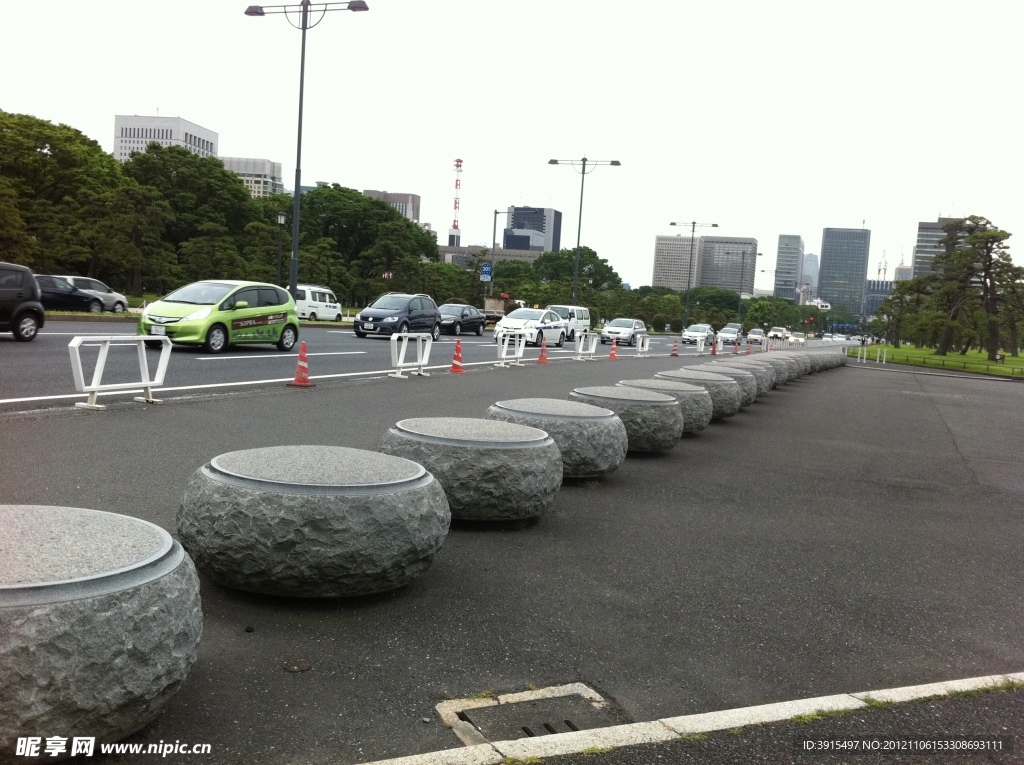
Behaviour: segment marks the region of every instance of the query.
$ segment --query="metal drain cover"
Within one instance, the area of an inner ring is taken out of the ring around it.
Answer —
[[[589,701],[578,694],[467,709],[459,713],[459,717],[477,728],[488,741],[499,741],[555,734],[617,725],[622,722],[608,709],[598,709]]]

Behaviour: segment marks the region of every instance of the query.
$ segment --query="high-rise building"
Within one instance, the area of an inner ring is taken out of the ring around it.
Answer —
[[[658,235],[656,239],[652,280],[652,287],[666,287],[671,289],[684,291],[697,285],[699,276],[699,257],[701,237],[692,237],[680,235]]]
[[[558,252],[560,248],[562,213],[552,208],[542,208],[509,206],[508,211],[508,224],[503,233],[503,249],[538,249],[542,252]]]
[[[281,163],[275,162],[265,159],[221,157],[225,168],[239,175],[253,197],[264,197],[284,192]]]
[[[405,217],[414,222],[419,223],[421,198],[417,195],[408,193],[393,193],[384,191],[372,190],[363,190],[363,195],[378,199],[386,202],[396,209]]]
[[[895,268],[893,281],[904,281],[913,278],[913,270],[912,266],[905,265],[901,260],[900,264]]]
[[[127,161],[133,152],[145,152],[147,145],[152,142],[167,146],[181,146],[200,156],[217,156],[218,146],[218,134],[180,117],[169,117],[126,115],[115,115],[114,157],[122,162]]]
[[[878,280],[867,280],[865,290],[865,306],[864,313],[865,317],[870,318],[875,312],[886,298],[892,293],[894,281]]]
[[[919,222],[916,244],[914,248],[912,274],[915,279],[933,272],[931,265],[933,258],[946,250],[941,243],[948,233],[942,227],[947,223],[959,220],[955,218],[947,218],[939,217],[936,222]]]
[[[775,273],[774,296],[792,301],[797,305],[800,301],[799,291],[803,283],[804,242],[800,235],[779,235]]]
[[[808,302],[817,295],[819,264],[818,255],[813,253],[809,253],[804,255],[803,268],[803,276],[802,283],[808,285],[809,299],[804,302]]]
[[[700,238],[700,263],[698,276],[696,282],[697,286],[714,286],[735,291],[742,295],[753,295],[757,265],[757,240],[753,238],[744,238],[708,236]]]
[[[823,232],[818,291],[819,296],[829,302],[833,308],[841,308],[856,316],[864,316],[864,299],[870,243],[870,230],[859,229],[825,228]]]

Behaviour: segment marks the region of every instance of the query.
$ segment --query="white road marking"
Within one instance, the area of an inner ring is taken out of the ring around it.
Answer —
[[[202,361],[219,361],[234,360],[257,359],[275,359],[297,357],[299,353],[293,353],[289,354],[279,354],[271,355],[259,354],[239,356],[231,355],[232,356],[199,357],[195,360]],[[318,356],[349,355],[355,355],[366,354],[368,351],[351,351],[347,352],[307,352],[307,357]]]

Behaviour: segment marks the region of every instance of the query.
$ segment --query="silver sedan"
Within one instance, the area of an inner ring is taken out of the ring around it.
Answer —
[[[601,330],[600,337],[602,345],[617,339],[619,344],[634,346],[638,337],[646,336],[648,332],[645,324],[642,320],[636,319],[617,318],[609,323]]]

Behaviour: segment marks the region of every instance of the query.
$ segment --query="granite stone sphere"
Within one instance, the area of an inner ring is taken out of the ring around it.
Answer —
[[[599,477],[617,470],[625,460],[628,444],[627,433],[622,421],[616,414],[608,409],[572,401],[543,398],[524,398],[497,402],[488,409],[486,418],[525,425],[543,430],[553,438],[561,453],[564,477],[571,478]]]
[[[726,376],[735,380],[740,387],[741,401],[741,407],[750,406],[756,400],[758,391],[757,381],[752,371],[718,362],[700,365],[686,368],[687,370],[692,369],[696,371],[705,371]]]
[[[683,434],[683,416],[677,400],[671,396],[645,389],[620,386],[595,386],[574,389],[570,394],[570,400],[605,408],[615,412],[622,421],[626,429],[628,441],[628,450],[634,452],[659,452],[674,448]]]
[[[113,742],[135,733],[158,717],[183,683],[194,660],[202,632],[199,581],[190,557],[165,530],[145,521],[123,515],[78,508],[13,505],[0,506],[0,762],[54,762],[67,756],[15,757],[16,741],[25,737],[67,737],[68,751],[73,737],[95,737],[97,742]]]
[[[740,410],[741,400],[740,385],[734,380],[727,376],[701,371],[692,371],[685,369],[660,372],[655,377],[696,385],[705,388],[711,396],[713,407],[712,420],[720,420],[733,416]]]
[[[755,375],[759,381],[759,396],[760,394],[761,379],[767,380],[768,386],[768,390],[775,389],[778,385],[778,373],[773,365],[758,358],[745,357],[729,364],[741,368],[748,368],[755,371]],[[762,377],[757,375],[762,372]]]
[[[431,472],[444,489],[453,518],[464,520],[506,521],[539,517],[549,510],[561,485],[563,470],[561,454],[553,439],[543,430],[513,423],[494,420],[466,418],[419,418],[400,421],[384,435],[380,451],[420,463]]]
[[[684,425],[683,433],[697,433],[707,428],[712,418],[713,404],[710,393],[702,387],[685,383],[656,378],[654,379],[635,379],[618,381],[617,385],[622,386],[649,390],[671,396],[679,403]]]
[[[195,472],[185,487],[177,518],[179,537],[201,571],[222,584],[242,590],[274,595],[319,598],[360,596],[393,590],[405,585],[429,567],[447,535],[451,516],[443,488],[423,466],[401,458],[369,451],[333,446],[280,446],[232,452],[216,457]]]

